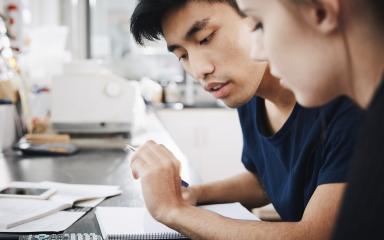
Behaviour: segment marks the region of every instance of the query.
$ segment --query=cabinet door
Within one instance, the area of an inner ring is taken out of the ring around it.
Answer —
[[[245,170],[241,162],[242,140],[241,130],[236,110],[224,109],[187,109],[182,111],[168,110],[162,110],[158,112],[158,116],[161,121],[170,134],[191,163],[193,167],[200,175],[204,182],[222,179],[235,175]]]

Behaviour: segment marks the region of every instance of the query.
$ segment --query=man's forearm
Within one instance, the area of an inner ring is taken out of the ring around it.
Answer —
[[[207,210],[186,204],[182,204],[168,211],[163,212],[164,214],[158,220],[175,229],[189,236],[193,239],[263,239],[281,239],[288,240],[292,239],[299,240],[316,240],[329,239],[331,235],[345,187],[345,183],[333,183],[331,184],[324,184],[317,187],[306,207],[301,221],[297,222],[272,222],[244,221],[225,218]]]
[[[166,224],[180,232],[194,239],[208,239],[212,240],[217,239],[223,240],[242,239],[282,239],[286,240],[293,239],[298,240],[303,239],[327,239],[331,231],[319,233],[315,232],[311,232],[305,223],[300,222],[288,223],[290,222],[278,223],[253,221],[235,220],[223,217],[207,210],[191,206],[187,206],[184,208],[175,210],[165,222]]]
[[[197,190],[199,193],[198,204],[226,203],[229,202],[241,202],[245,207],[252,208],[259,207],[270,203],[261,185],[257,179],[255,175],[248,171],[238,175],[231,178],[202,185],[196,186]]]

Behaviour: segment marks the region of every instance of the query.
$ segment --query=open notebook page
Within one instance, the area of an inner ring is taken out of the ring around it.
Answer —
[[[167,234],[164,236],[178,236],[177,232],[158,222],[153,218],[145,208],[139,207],[97,207],[96,212],[96,216],[104,239],[108,240],[119,239],[129,239],[133,236],[152,236],[160,234]],[[217,213],[221,215],[235,219],[250,220],[259,220],[256,216],[251,213],[239,203],[234,203],[230,204],[220,204],[200,206],[200,207]]]

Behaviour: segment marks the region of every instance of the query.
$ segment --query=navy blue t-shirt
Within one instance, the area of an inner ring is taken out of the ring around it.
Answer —
[[[273,205],[281,217],[283,221],[300,221],[302,217],[307,204],[314,192],[317,186],[324,184],[345,182],[352,153],[355,136],[355,130],[359,127],[362,111],[346,97],[341,97],[322,107],[309,109],[296,104],[290,116],[281,129],[272,136],[268,135],[264,100],[255,96],[251,101],[238,109],[239,116],[243,134],[244,142],[242,157],[242,161],[246,168],[257,175]]]

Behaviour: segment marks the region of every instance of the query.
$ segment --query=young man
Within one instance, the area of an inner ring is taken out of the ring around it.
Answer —
[[[244,146],[242,160],[248,171],[238,176],[214,183],[190,187],[186,189],[180,188],[179,162],[166,148],[153,142],[148,142],[141,147],[132,158],[131,166],[134,177],[141,179],[143,193],[146,205],[151,214],[159,221],[195,239],[325,239],[329,238],[343,191],[346,171],[352,148],[354,135],[353,130],[357,128],[360,111],[343,97],[324,107],[315,109],[305,109],[297,105],[292,93],[279,85],[279,80],[268,74],[267,64],[253,61],[249,56],[250,44],[250,30],[247,19],[243,17],[234,0],[141,0],[132,17],[131,29],[137,41],[142,44],[143,37],[152,40],[163,36],[168,44],[168,49],[178,57],[187,71],[200,81],[204,88],[227,105],[238,109],[244,137]],[[284,222],[276,223],[249,221],[241,221],[225,218],[194,206],[195,204],[233,202],[237,201],[250,208],[264,205],[272,202]]]
[[[258,25],[254,40],[256,58],[260,58],[256,52],[268,52],[266,56],[275,70],[273,71],[283,78],[285,83],[295,94],[299,103],[308,106],[318,106],[326,103],[340,95],[347,95],[361,107],[367,110],[359,135],[349,177],[348,185],[333,239],[383,239],[384,217],[384,184],[383,180],[384,166],[384,126],[384,26],[384,1],[370,0],[289,0],[285,1],[269,0],[239,0],[240,5],[254,21],[254,26]],[[303,67],[309,71],[302,71]]]

